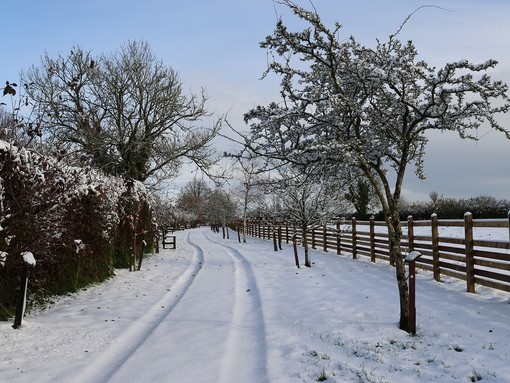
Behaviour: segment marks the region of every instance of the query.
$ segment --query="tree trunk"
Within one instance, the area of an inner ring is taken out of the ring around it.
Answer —
[[[309,258],[308,244],[307,237],[307,228],[305,227],[303,227],[302,234],[302,242],[304,249],[304,265],[307,267],[311,267],[311,264]]]
[[[390,257],[395,267],[400,303],[400,314],[399,329],[409,332],[410,330],[410,320],[409,297],[408,287],[405,270],[405,261],[400,252],[400,248],[402,236],[401,224],[397,214],[394,214],[392,218],[387,219],[387,223],[389,238],[389,245]]]

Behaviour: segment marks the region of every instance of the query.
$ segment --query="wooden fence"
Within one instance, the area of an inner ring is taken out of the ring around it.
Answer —
[[[402,222],[403,232],[402,253],[414,250],[419,252],[423,255],[416,261],[416,267],[433,272],[435,280],[440,281],[442,275],[465,280],[468,292],[475,292],[475,284],[510,292],[510,212],[508,219],[476,220],[467,212],[463,220],[440,220],[435,214],[428,221],[414,221],[410,216],[407,222]],[[368,257],[374,262],[381,260],[389,262],[389,243],[386,223],[378,221],[360,221],[352,220],[344,220],[318,227],[309,228],[307,236],[309,247],[327,252],[333,251],[337,254],[348,254],[354,258]],[[275,224],[261,220],[248,222],[247,234],[255,237],[273,240],[275,236],[282,242],[290,243],[292,235],[297,234],[298,239],[302,239],[302,232],[298,228],[283,224]],[[485,236],[477,235],[477,230],[488,232]],[[492,239],[495,232],[498,239]]]

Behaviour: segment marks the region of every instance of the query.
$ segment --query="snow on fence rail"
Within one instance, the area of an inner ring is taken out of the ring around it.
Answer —
[[[440,220],[435,214],[427,221],[415,221],[410,216],[407,222],[402,222],[403,233],[402,244],[403,251],[407,252],[412,250],[419,251],[422,255],[416,263],[416,267],[432,272],[438,282],[442,275],[465,280],[468,292],[475,292],[475,284],[510,292],[510,212],[508,219],[473,219],[471,213],[466,213],[463,220]],[[309,245],[314,249],[320,249],[326,252],[335,250],[337,254],[350,254],[354,259],[362,256],[370,257],[371,261],[381,260],[390,262],[388,233],[385,222],[372,220],[368,221],[358,221],[354,218],[322,226],[309,228],[307,238]],[[289,243],[294,233],[301,239],[302,234],[300,229],[286,224],[277,224],[261,220],[248,222],[247,234],[255,237],[273,240],[273,233],[277,234],[279,241]]]

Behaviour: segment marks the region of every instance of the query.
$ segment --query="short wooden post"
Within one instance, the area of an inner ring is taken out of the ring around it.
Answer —
[[[278,244],[279,250],[282,250],[282,227],[280,223],[278,226]]]
[[[409,264],[409,290],[408,288],[409,296],[409,327],[408,332],[414,335],[416,334],[416,312],[415,297],[416,293],[415,286],[415,263],[417,259],[421,257],[421,253],[414,251],[412,251],[407,253],[405,260],[405,262]]]
[[[411,261],[409,264],[409,320],[410,324],[409,332],[414,335],[416,335],[416,320],[415,291],[415,261]]]
[[[464,214],[465,236],[465,245],[466,267],[466,272],[467,292],[475,293],[474,253],[473,236],[473,220],[472,213],[468,212]]]
[[[143,259],[147,245],[147,243],[144,238],[143,240],[142,238],[141,245],[141,251],[140,256],[138,262],[137,270],[140,271],[142,265]]]
[[[357,259],[357,243],[356,224],[356,220],[354,216],[352,219],[352,255],[353,259]]]
[[[23,264],[20,282],[19,292],[19,296],[18,296],[14,323],[12,327],[17,330],[21,325],[24,314],[26,302],[26,294],[28,282],[28,266],[25,264]]]
[[[315,236],[316,228],[314,227],[312,227],[311,232],[312,238],[312,242],[311,247],[312,249],[316,249],[316,234]]]
[[[132,251],[131,258],[130,271],[136,271],[136,265],[137,261],[136,252],[136,233],[134,228],[133,230],[133,234]]]
[[[290,243],[289,242],[289,229],[288,222],[286,222],[285,225],[285,234],[286,244]]]
[[[29,266],[31,267],[35,266],[36,262],[34,258],[32,253],[28,252],[21,253],[23,260],[22,267],[22,271],[16,309],[14,322],[12,328],[17,329],[21,326],[25,311],[26,303],[26,296],[28,284],[28,272]]]
[[[371,215],[370,220],[370,246],[371,258],[371,262],[376,262],[375,243],[375,217]]]
[[[440,281],[440,267],[439,248],[438,219],[437,214],[433,213],[431,217],[432,244],[433,262],[433,271],[435,281]]]

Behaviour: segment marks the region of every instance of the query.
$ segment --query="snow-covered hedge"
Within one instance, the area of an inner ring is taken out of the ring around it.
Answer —
[[[23,259],[20,255],[27,251],[33,254],[37,263],[30,276],[30,291],[38,297],[69,292],[91,283],[101,281],[111,276],[115,268],[128,267],[134,233],[148,233],[135,236],[138,245],[144,238],[151,246],[154,229],[152,217],[150,195],[141,183],[135,182],[127,186],[124,179],[107,176],[89,167],[73,167],[54,158],[40,155],[32,150],[15,147],[0,140],[0,319],[7,319],[14,307]]]

